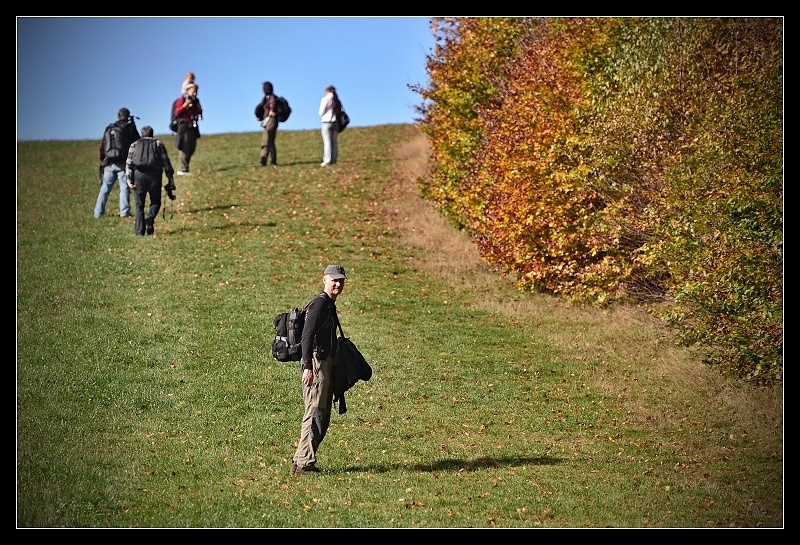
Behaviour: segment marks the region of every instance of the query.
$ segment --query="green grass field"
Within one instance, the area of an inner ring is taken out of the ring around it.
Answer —
[[[669,330],[638,308],[595,309],[576,306],[542,294],[521,293],[479,261],[466,235],[453,231],[415,192],[415,178],[425,173],[426,146],[414,126],[351,127],[340,135],[340,164],[322,169],[320,131],[278,131],[278,168],[257,168],[260,133],[203,135],[192,163],[193,176],[176,177],[177,197],[156,220],[154,237],[135,238],[132,219],[117,218],[118,190],[111,193],[106,218],[91,217],[97,190],[97,141],[22,142],[17,145],[16,527],[129,528],[463,528],[783,528],[783,394],[781,389],[754,389],[724,381],[704,368],[689,350],[676,348]],[[302,304],[322,289],[321,272],[328,263],[344,264],[350,277],[337,305],[345,333],[356,342],[375,372],[347,393],[348,413],[335,415],[319,454],[321,475],[293,476],[289,473],[303,410],[297,365],[276,362],[269,354],[274,314]],[[178,155],[169,135],[163,137],[175,165]]]

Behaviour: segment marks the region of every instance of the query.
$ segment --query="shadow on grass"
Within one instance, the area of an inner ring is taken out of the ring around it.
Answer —
[[[386,464],[354,465],[343,468],[341,472],[357,472],[380,473],[406,469],[422,472],[457,472],[462,470],[473,471],[480,469],[530,465],[539,466],[560,464],[564,459],[544,456],[546,457],[515,457],[493,458],[482,457],[471,460],[464,460],[455,458],[440,460],[434,463],[426,464]]]
[[[165,204],[162,200],[162,208],[157,219],[168,222],[181,214],[194,214],[219,210],[226,211],[232,208],[239,207],[238,203],[233,203],[202,208],[197,208],[176,210],[171,204]],[[274,221],[258,222],[244,221],[246,222],[236,222],[212,228],[215,229],[228,229],[234,227],[238,228],[243,227],[276,227],[278,223]],[[181,227],[171,231],[172,234],[178,234],[182,232],[196,232],[196,229],[192,227]]]
[[[210,173],[215,172],[223,172],[233,170],[240,170],[243,168],[250,170],[267,170],[273,166],[271,165],[261,165],[258,163],[251,165],[243,165],[239,163],[224,166],[220,166],[213,168],[204,169],[204,172]],[[302,165],[319,165],[322,159],[318,159],[314,160],[279,162],[276,168],[287,167]]]
[[[264,222],[254,222],[246,221],[244,222],[233,223],[212,227],[204,227],[203,230],[218,231],[222,231],[230,229],[252,228],[269,227],[276,227],[277,223],[272,221]],[[197,233],[199,229],[192,227],[178,227],[170,230],[169,235],[179,235],[183,233]],[[170,222],[169,213],[168,211],[166,222]]]
[[[180,210],[180,213],[191,214],[202,212],[205,212],[217,210],[224,210],[226,211],[234,207],[240,206],[239,203],[227,203],[229,204],[224,204],[206,207],[204,208],[188,208]],[[163,206],[163,200],[162,202],[162,208]]]

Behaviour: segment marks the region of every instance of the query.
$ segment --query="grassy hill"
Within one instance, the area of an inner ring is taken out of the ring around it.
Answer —
[[[167,203],[152,237],[135,238],[132,220],[117,217],[117,189],[112,193],[106,218],[91,217],[97,193],[97,141],[25,142],[17,144],[17,527],[381,527],[401,528],[472,527],[783,527],[783,392],[778,389],[753,389],[721,380],[673,342],[670,331],[639,308],[597,309],[575,306],[542,294],[520,293],[481,262],[467,237],[449,228],[428,204],[416,198],[415,179],[425,174],[426,144],[414,126],[352,128],[340,134],[340,164],[320,169],[322,142],[318,131],[278,132],[278,168],[257,168],[260,133],[202,136],[188,177],[176,177],[178,200]],[[337,304],[345,333],[355,341],[374,369],[373,379],[347,392],[347,414],[336,414],[319,452],[321,476],[289,475],[303,410],[297,365],[275,362],[269,352],[274,314],[302,304],[322,289],[321,272],[328,263],[344,264],[350,278]],[[178,157],[170,136],[163,136],[174,164]]]

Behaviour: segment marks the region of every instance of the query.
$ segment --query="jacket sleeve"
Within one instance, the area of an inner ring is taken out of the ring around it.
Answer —
[[[128,153],[126,161],[125,172],[128,182],[135,184],[133,174],[134,169],[132,163],[132,158],[134,155],[134,149],[136,145],[136,142],[133,142],[129,147]]]
[[[158,142],[158,150],[161,164],[168,179],[172,179],[174,176],[174,170],[168,155],[166,148],[160,140]]]
[[[312,360],[315,330],[319,320],[322,307],[320,297],[316,297],[307,305],[305,320],[301,340],[301,364],[309,364]]]
[[[331,311],[329,307],[327,296],[319,295],[309,303],[306,314],[301,341],[301,363],[306,364],[310,364],[313,356],[313,351],[318,340],[318,335],[327,322]]]
[[[175,107],[175,111],[174,113],[176,117],[183,118],[185,114],[185,110],[186,110],[184,106],[186,102],[186,98],[182,96],[177,100]]]

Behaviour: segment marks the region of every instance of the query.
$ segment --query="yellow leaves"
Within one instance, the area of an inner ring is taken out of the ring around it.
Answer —
[[[767,317],[781,315],[781,289],[782,191],[782,23],[765,19],[738,20],[733,34],[727,20],[699,19],[687,24],[659,18],[450,18],[437,21],[437,54],[427,60],[432,84],[420,93],[430,102],[420,127],[431,138],[432,174],[421,188],[424,197],[434,200],[457,228],[470,228],[484,260],[504,275],[515,274],[521,288],[541,290],[603,304],[628,294],[653,299],[671,291],[680,306],[674,314],[701,328],[686,339],[742,343],[743,354],[730,353],[718,361],[725,368],[742,365],[745,377],[756,380],[781,368],[782,328]],[[726,314],[748,308],[760,309],[740,321],[748,331],[735,329]],[[697,275],[693,271],[703,271],[703,288],[692,286]],[[763,330],[752,340],[754,323]]]

